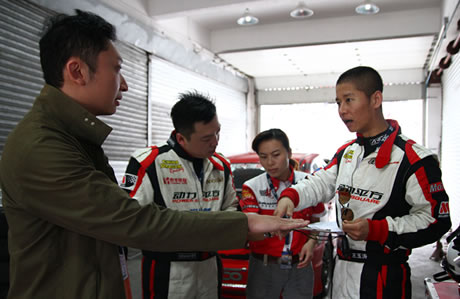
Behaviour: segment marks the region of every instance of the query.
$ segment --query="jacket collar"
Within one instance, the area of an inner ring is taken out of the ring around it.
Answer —
[[[272,182],[276,190],[278,189],[281,181],[278,179],[274,177],[269,176],[268,173],[267,174]],[[292,166],[289,166],[291,172],[289,177],[287,181],[291,182],[291,185],[295,184],[294,183],[294,170]]]
[[[112,128],[107,125],[92,114],[70,97],[51,85],[45,84],[35,102],[34,106],[51,115],[51,117],[61,123],[67,131],[79,139],[83,139],[100,146],[111,132]]]
[[[203,159],[199,158],[192,157],[189,153],[187,153],[177,141],[176,137],[176,133],[177,132],[173,131],[170,136],[170,137],[167,142],[180,157],[193,162],[196,161],[203,161]]]
[[[388,164],[390,160],[392,147],[397,135],[401,134],[401,129],[397,121],[389,119],[385,121],[387,121],[390,126],[386,131],[376,136],[368,138],[375,145],[381,146],[379,147],[376,159],[375,164],[378,169],[382,168]],[[364,140],[363,136],[357,133],[357,141],[359,144],[363,144]]]

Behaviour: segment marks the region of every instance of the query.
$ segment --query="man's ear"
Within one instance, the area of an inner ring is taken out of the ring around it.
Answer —
[[[383,95],[381,91],[377,90],[371,96],[371,100],[372,106],[376,109],[382,106],[383,99]]]
[[[176,139],[179,144],[183,147],[185,146],[186,138],[185,136],[180,133],[177,132],[176,135]]]
[[[86,84],[89,80],[89,69],[86,63],[83,62],[80,58],[76,57],[71,57],[67,62],[65,65],[64,70],[64,80],[69,80],[74,84],[82,86],[86,85]]]

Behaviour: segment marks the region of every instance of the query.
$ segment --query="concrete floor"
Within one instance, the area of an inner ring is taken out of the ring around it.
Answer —
[[[411,282],[412,280],[412,299],[421,299],[426,298],[425,291],[424,279],[431,276],[436,273],[442,271],[442,269],[439,262],[431,260],[430,257],[435,249],[435,244],[431,244],[420,248],[414,249],[412,254],[410,257],[409,262],[412,272]],[[129,256],[128,265],[130,276],[131,286],[133,293],[133,299],[142,299],[140,277],[140,268],[141,254],[139,250],[133,249],[129,249]],[[444,252],[447,247],[444,240],[443,242]]]

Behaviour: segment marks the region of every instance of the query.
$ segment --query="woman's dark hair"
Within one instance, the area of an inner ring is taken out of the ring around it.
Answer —
[[[81,58],[88,66],[93,74],[97,68],[97,59],[100,52],[108,49],[110,41],[116,41],[116,32],[115,27],[97,15],[87,12],[76,10],[76,15],[59,14],[48,19],[44,28],[44,33],[39,43],[40,51],[40,60],[45,81],[48,84],[58,88],[62,87],[63,81],[63,70],[69,58],[73,56]]]
[[[287,136],[281,129],[275,128],[273,128],[259,133],[254,139],[252,143],[252,148],[257,154],[259,153],[259,149],[260,143],[264,142],[262,141],[272,140],[274,139],[280,141],[285,149],[289,152],[291,152],[291,150],[288,137]]]
[[[252,148],[258,155],[259,153],[259,147],[262,142],[272,140],[278,140],[288,152],[288,153],[292,153],[290,146],[289,140],[285,132],[280,129],[277,128],[273,128],[259,133],[254,139],[252,143]],[[294,169],[298,168],[298,162],[293,159],[290,159],[289,163],[294,167]]]
[[[354,84],[357,89],[365,93],[369,98],[374,92],[378,91],[383,92],[383,82],[381,77],[378,72],[374,69],[370,67],[364,66],[360,66],[348,70],[341,74],[337,81],[336,85],[343,83],[350,82]]]

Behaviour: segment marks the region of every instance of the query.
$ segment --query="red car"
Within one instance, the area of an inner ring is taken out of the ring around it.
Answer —
[[[222,261],[223,270],[222,285],[222,298],[244,299],[248,272],[248,262],[250,252],[248,248],[241,248],[243,249],[219,251]],[[331,237],[318,241],[312,261],[314,272],[314,298],[321,298],[328,294],[331,279],[333,247]],[[228,157],[231,163],[235,186],[238,197],[240,197],[243,183],[249,179],[258,175],[264,171],[259,162],[259,159],[256,153],[252,152]],[[291,157],[299,162],[299,170],[310,173],[325,165],[325,161],[320,158],[318,154],[302,154],[296,153]]]

